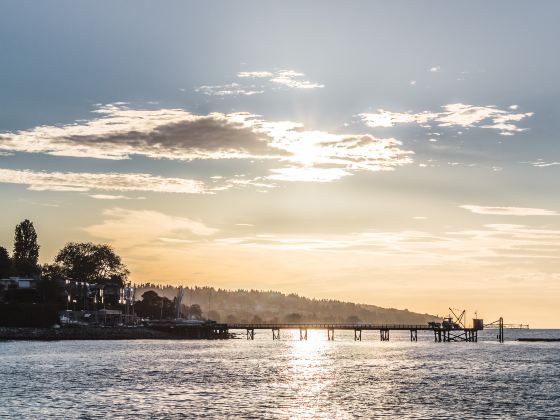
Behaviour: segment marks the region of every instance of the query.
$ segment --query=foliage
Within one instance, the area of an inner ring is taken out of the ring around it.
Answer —
[[[200,305],[203,315],[207,314],[209,319],[214,319],[209,310],[221,314],[220,321],[230,323],[243,322],[251,322],[255,315],[261,318],[264,322],[284,322],[289,314],[300,314],[300,322],[366,323],[383,324],[424,324],[438,319],[434,315],[416,313],[408,311],[365,304],[359,304],[329,299],[312,299],[292,294],[287,295],[276,291],[242,290],[233,290],[217,289],[209,287],[187,287],[183,292],[188,298],[190,303]],[[161,296],[166,296],[171,299],[178,293],[176,287],[151,284],[135,285],[138,292],[153,290]]]
[[[217,311],[213,310],[210,310],[207,314],[208,319],[211,320],[218,322],[220,322],[221,318],[221,314]]]
[[[0,247],[0,278],[6,278],[12,275],[12,262],[9,253],[7,249],[3,247]]]
[[[362,322],[360,318],[359,317],[355,315],[350,315],[352,316],[348,316],[346,320],[346,323],[353,324],[357,324]]]
[[[38,274],[40,270],[38,265],[39,249],[40,248],[37,242],[37,235],[33,223],[26,219],[17,225],[15,229],[13,260],[14,269],[17,275],[28,276],[32,276]]]
[[[89,243],[68,243],[56,256],[55,261],[61,268],[65,276],[70,280],[91,283],[109,284],[123,286],[128,276],[129,272],[127,268],[109,245],[103,244],[95,244]]]
[[[285,321],[288,323],[299,323],[302,321],[302,317],[301,314],[297,313],[291,313],[287,315],[286,314]]]
[[[187,313],[189,319],[201,319],[202,317],[202,312],[201,307],[197,304],[193,304],[188,308]]]
[[[135,302],[134,307],[135,313],[139,316],[143,318],[158,319],[162,318],[166,319],[175,317],[175,305],[171,300],[165,297],[160,297],[155,291],[148,291],[142,294],[142,300],[138,302]]]
[[[41,281],[39,282],[38,289],[44,302],[51,303],[62,304],[66,303],[67,297],[65,289],[65,285],[66,277],[64,269],[60,266],[56,264],[46,264],[42,267],[41,276]]]

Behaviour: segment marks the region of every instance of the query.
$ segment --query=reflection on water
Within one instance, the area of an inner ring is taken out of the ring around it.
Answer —
[[[391,342],[380,342],[378,333],[364,332],[363,341],[354,342],[352,332],[336,332],[335,341],[327,341],[326,331],[308,331],[308,341],[299,341],[299,331],[283,332],[281,341],[273,341],[270,331],[256,333],[256,340],[202,341],[94,341],[72,342],[0,342],[0,416],[18,418],[136,417],[145,418],[179,417],[312,418],[396,417],[405,418],[460,417],[464,418],[560,416],[560,401],[556,398],[560,393],[560,343],[519,343],[511,341],[501,345],[491,340],[493,332],[484,333],[489,341],[476,343],[432,343],[432,336],[419,334],[419,343],[410,343],[407,334],[391,334]],[[525,332],[521,335],[560,336],[560,332]],[[510,339],[517,333],[508,331]]]

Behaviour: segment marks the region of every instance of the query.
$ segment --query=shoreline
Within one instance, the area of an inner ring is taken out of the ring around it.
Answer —
[[[75,340],[130,340],[151,339],[166,340],[164,339],[184,340],[203,339],[209,340],[217,338],[210,335],[205,334],[193,336],[176,331],[164,330],[145,327],[72,327],[50,328],[14,327],[0,327],[0,342],[5,341],[52,341]]]

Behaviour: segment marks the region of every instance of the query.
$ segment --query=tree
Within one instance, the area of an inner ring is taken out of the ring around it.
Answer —
[[[109,245],[104,244],[82,243],[68,243],[56,256],[55,261],[63,270],[67,278],[73,281],[111,285],[117,285],[122,287],[127,279],[129,272],[126,266],[122,263],[121,259],[113,250]]]
[[[12,262],[9,254],[6,248],[2,247],[0,247],[0,278],[6,278],[10,276],[12,271]]]
[[[194,304],[190,306],[187,312],[188,318],[193,319],[201,319],[202,315],[202,311],[200,305],[196,304]]]
[[[261,317],[259,315],[255,314],[252,319],[250,323],[259,324],[263,322]]]
[[[142,301],[135,302],[134,307],[135,313],[139,316],[145,318],[157,319],[162,318],[173,318],[175,313],[174,303],[166,297],[161,297],[155,292],[150,290],[142,294]]]
[[[287,315],[286,315],[285,319],[287,323],[300,323],[302,319],[302,318],[301,314],[297,313],[291,313]]]
[[[38,264],[39,250],[39,246],[37,243],[37,235],[32,222],[26,219],[15,227],[15,232],[13,258],[13,265],[17,275],[31,276],[39,273],[40,271]]]
[[[346,320],[346,323],[353,324],[358,324],[362,322],[360,318],[359,317],[355,315],[350,315],[352,316],[348,316]]]
[[[62,267],[56,264],[45,264],[42,268],[41,275],[41,279],[38,286],[38,290],[41,295],[44,302],[51,303],[64,304],[67,300],[67,294],[64,286],[66,278],[65,273]]]
[[[210,310],[207,315],[207,319],[215,321],[220,322],[221,316],[219,312],[214,310]]]

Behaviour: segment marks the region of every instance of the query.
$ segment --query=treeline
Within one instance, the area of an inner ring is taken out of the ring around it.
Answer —
[[[12,255],[5,247],[0,247],[0,303],[38,303],[69,306],[73,309],[91,309],[92,304],[101,303],[114,307],[119,304],[120,290],[128,279],[129,271],[120,258],[109,245],[103,244],[68,242],[58,253],[52,263],[39,264],[39,250],[38,237],[33,223],[26,219],[15,227]],[[18,287],[17,280],[22,279],[33,279],[33,286],[24,288]]]
[[[296,294],[286,294],[275,291],[248,290],[240,289],[236,290],[216,289],[212,287],[199,287],[195,286],[184,288],[183,304],[187,307],[194,305],[201,307],[202,317],[222,322],[285,322],[380,323],[400,323],[421,324],[436,320],[436,316],[389,308],[384,308],[373,305],[359,304],[329,299],[315,299],[303,297]],[[159,285],[149,283],[135,285],[137,300],[147,291],[154,291],[160,296],[173,300],[177,294],[177,287],[168,285]]]

